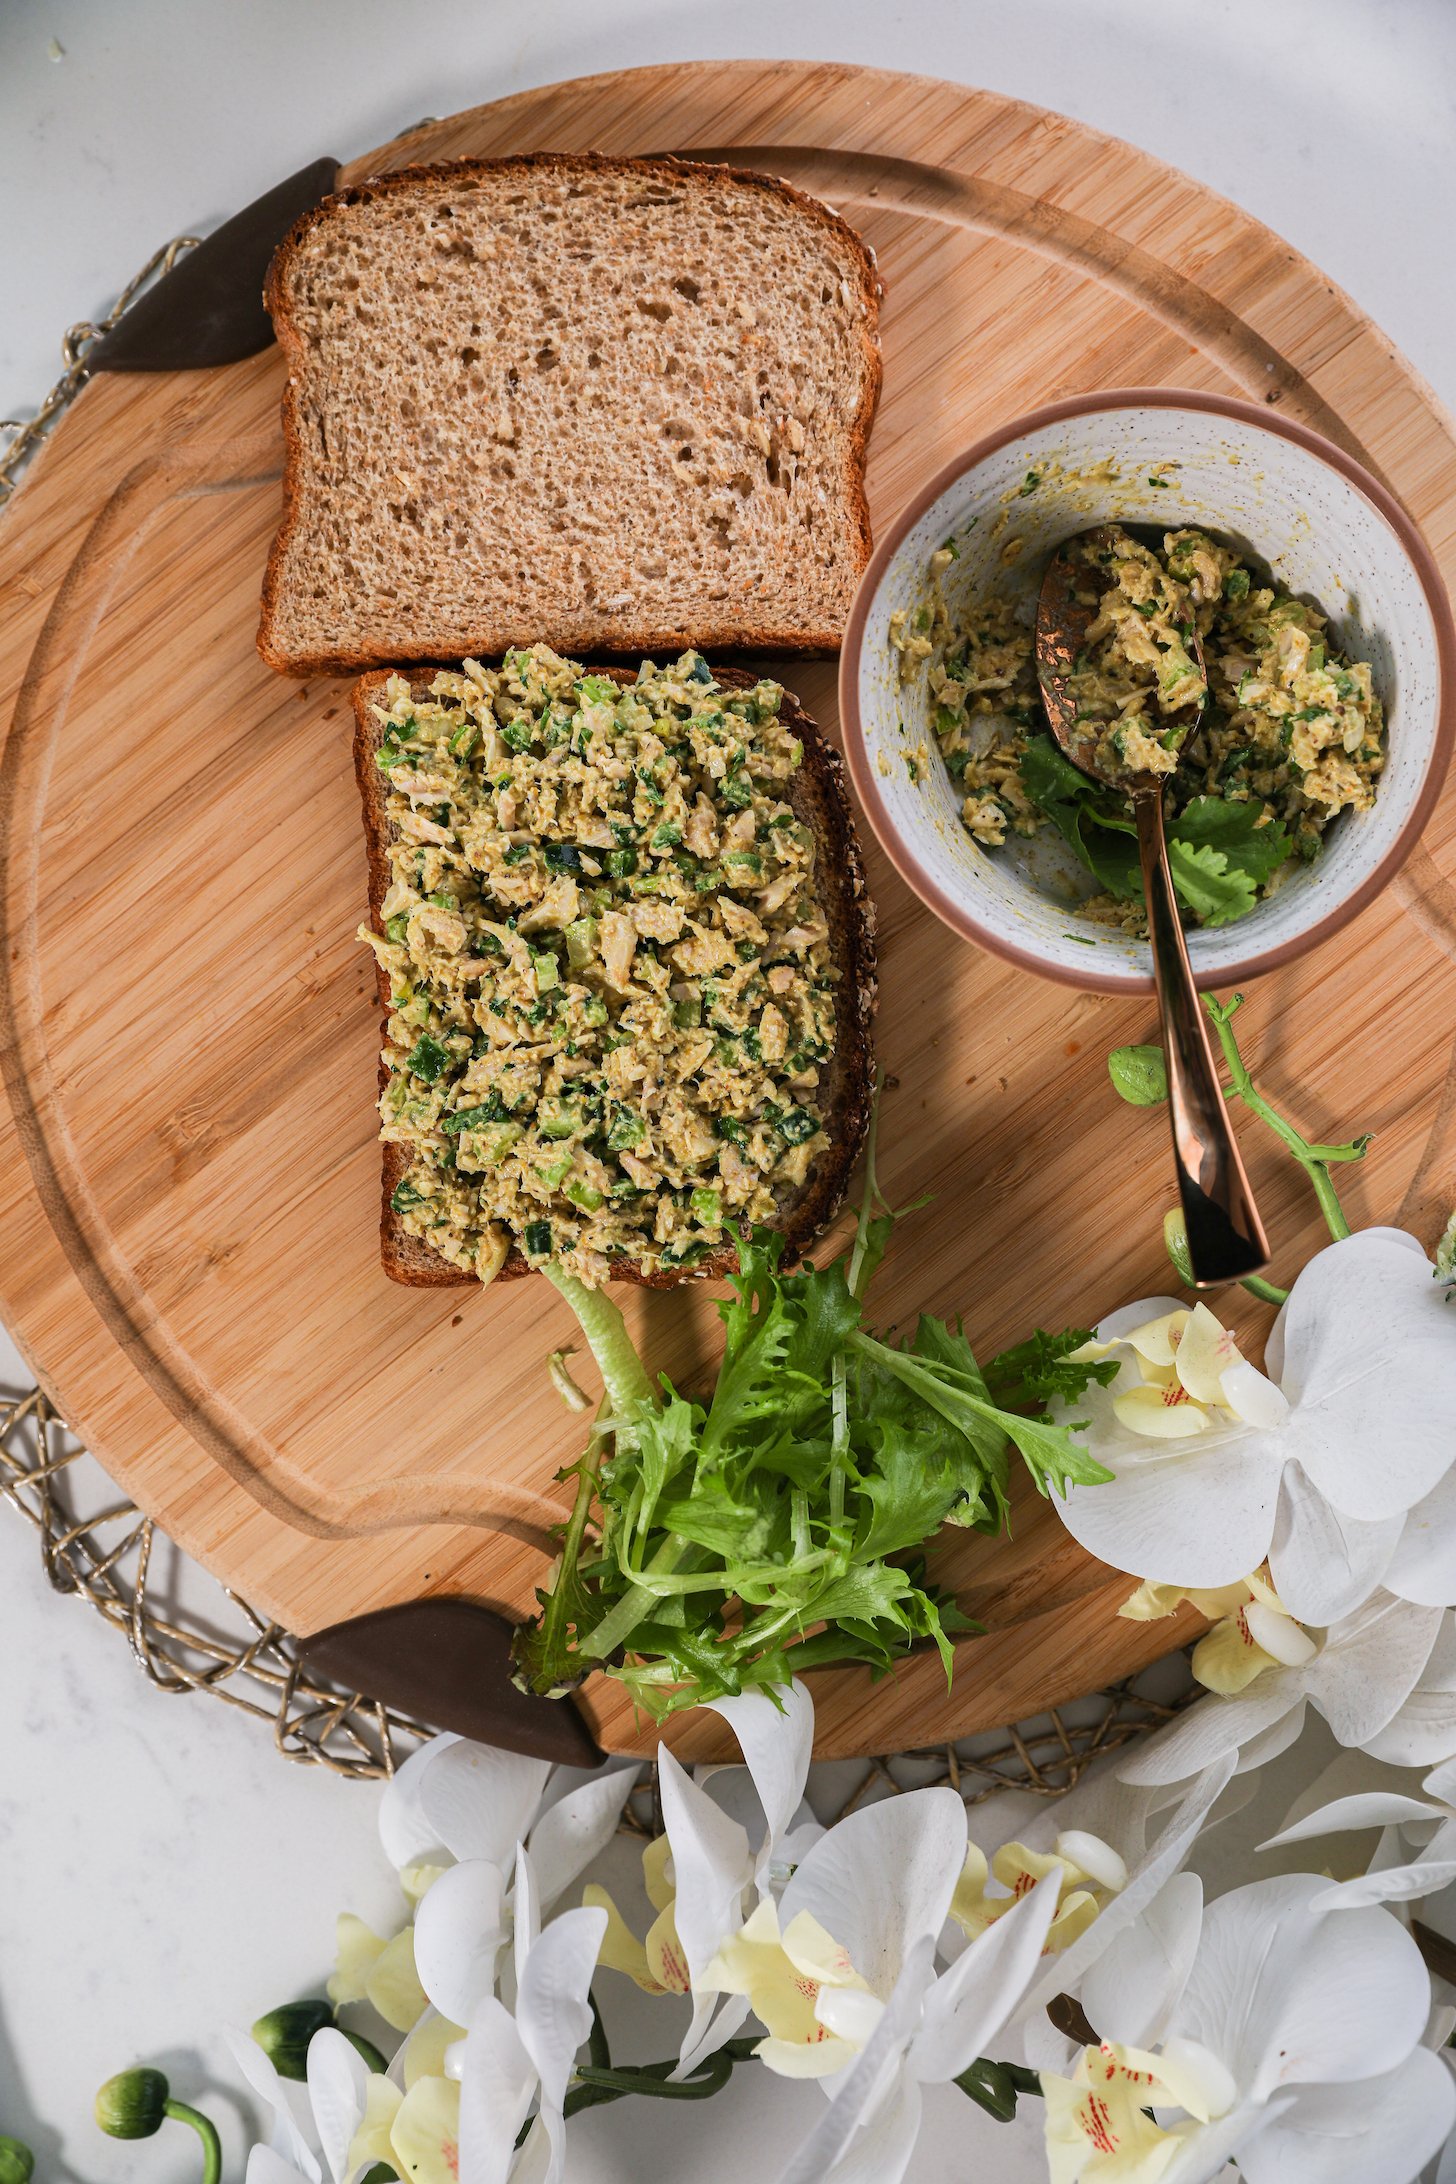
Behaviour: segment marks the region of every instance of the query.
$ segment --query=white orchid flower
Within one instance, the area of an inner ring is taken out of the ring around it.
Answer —
[[[1447,1677],[1456,1687],[1456,1648],[1450,1647],[1450,1615],[1439,1609],[1415,1606],[1379,1590],[1361,1607],[1320,1634],[1318,1650],[1303,1663],[1266,1670],[1241,1695],[1208,1697],[1158,1733],[1119,1770],[1125,1782],[1145,1784],[1178,1782],[1235,1753],[1240,1773],[1265,1762],[1296,1740],[1310,1704],[1323,1716],[1339,1743],[1399,1760],[1400,1753],[1433,1734],[1439,1746],[1446,1722],[1456,1721],[1456,1690],[1423,1685],[1426,1676]],[[1421,1720],[1401,1723],[1406,1712],[1429,1717],[1429,1730]],[[1419,1754],[1427,1763],[1448,1753],[1439,1750]],[[1386,1741],[1399,1749],[1379,1752]]]
[[[1085,1831],[1060,1831],[1051,1852],[1042,1853],[1017,1840],[1003,1844],[989,1860],[976,1842],[968,1843],[966,1860],[951,1903],[950,1918],[974,1941],[1054,1869],[1060,1874],[1061,1891],[1057,1910],[1047,1930],[1043,1948],[1056,1953],[1078,1938],[1129,1880],[1125,1861],[1111,1845]]]
[[[514,1957],[516,2000],[513,2014],[493,1992],[482,1997],[472,2012],[465,2037],[451,2053],[449,2067],[458,2074],[458,2184],[559,2184],[565,2161],[564,2106],[574,2061],[591,2028],[590,1988],[606,1922],[602,1910],[584,1907],[564,1912],[542,1931],[529,1852],[518,1851],[515,1884]],[[515,2143],[535,2103],[535,2115],[520,2150]]]
[[[1117,1961],[1087,1993],[1102,2012],[1102,2046],[1084,2050],[1072,2079],[1043,2075],[1051,2184],[1208,2184],[1233,2159],[1249,2184],[1409,2184],[1456,2124],[1456,2090],[1438,2058],[1420,2046],[1431,2000],[1429,1978],[1414,1943],[1388,1911],[1368,1906],[1332,1914],[1315,1908],[1326,1883],[1298,1874],[1254,1884],[1220,1898],[1199,1915],[1196,1882],[1183,1875],[1173,1912],[1123,1936]],[[1157,1992],[1161,2023],[1148,2014],[1148,1993]]]
[[[807,1688],[797,1680],[773,1694],[747,1693],[710,1703],[738,1740],[746,1766],[703,1768],[690,1778],[668,1751],[660,1753],[659,1779],[666,1833],[643,1852],[644,1885],[657,1916],[643,1941],[634,1936],[606,1889],[589,1885],[582,1900],[607,1914],[601,1963],[629,1975],[648,1993],[693,1993],[693,2016],[683,2040],[677,2074],[687,2073],[737,2030],[748,2010],[738,1998],[715,2010],[715,1996],[701,1988],[701,1975],[723,1942],[743,1925],[751,1894],[762,1902],[783,1886],[791,1866],[821,1831],[802,1804],[812,1751],[813,1707]]]
[[[1062,1407],[1067,1418],[1085,1419],[1084,1444],[1115,1476],[1104,1485],[1071,1488],[1058,1511],[1078,1542],[1112,1567],[1184,1589],[1233,1584],[1268,1562],[1277,1596],[1299,1622],[1325,1627],[1354,1611],[1379,1583],[1426,1604],[1456,1600],[1456,1485],[1442,1486],[1456,1456],[1456,1343],[1424,1250],[1401,1231],[1373,1228],[1328,1246],[1299,1275],[1269,1337],[1261,1375],[1203,1304],[1188,1312],[1166,1297],[1130,1306],[1102,1321],[1096,1345],[1118,1359],[1118,1376]]]
[[[314,2035],[308,2050],[306,2097],[318,2149],[333,2184],[351,2184],[378,2161],[424,2184],[458,2184],[458,2087],[444,2074],[444,2038],[429,2041],[416,2034],[387,2075],[372,2072],[347,2037],[327,2026]],[[321,2184],[323,2171],[313,2143],[300,2125],[286,2086],[256,2042],[240,2033],[227,2035],[237,2064],[253,2091],[272,2111],[272,2128],[267,2147],[254,2147],[247,2172],[254,2184]],[[458,2039],[458,2028],[441,2028]]]
[[[939,1786],[892,1797],[849,1814],[812,1846],[778,1898],[765,1895],[747,1923],[725,1935],[710,1961],[692,1976],[695,1996],[727,1993],[752,2009],[767,2030],[755,2052],[773,2071],[788,2076],[827,2076],[851,2064],[876,2026],[917,1943],[925,1942],[932,1958],[965,1860],[967,1829],[965,1806],[956,1791]]]
[[[547,1912],[612,1837],[639,1771],[636,1766],[587,1772],[501,1751],[446,1735],[410,1756],[381,1799],[380,1829],[383,1846],[417,1904],[415,1922],[385,1947],[356,1920],[341,1920],[340,1970],[329,1990],[336,2002],[367,1997],[402,2031],[419,2022],[427,2001],[456,2027],[468,2023],[480,2003],[495,1991],[498,1958],[513,1929],[512,1876],[518,1843],[526,1843],[539,1907]]]
[[[1110,1893],[1095,1918],[1062,1949],[1046,1955],[1038,1976],[1031,1983],[1016,2015],[1028,2063],[1055,2070],[1069,2065],[1075,2052],[1046,2016],[1047,2006],[1064,1993],[1081,1997],[1090,2015],[1089,1994],[1094,1991],[1102,1963],[1120,1964],[1128,1935],[1140,1936],[1180,1884],[1181,1871],[1201,1832],[1218,1818],[1218,1807],[1234,1771],[1234,1755],[1228,1753],[1172,1795],[1163,1783],[1149,1787],[1127,1785],[1109,1768],[1099,1769],[1068,1798],[1059,1816],[1074,1821],[1084,1841],[1090,1835],[1116,1849],[1128,1873],[1122,1888]],[[1156,1995],[1148,2005],[1155,2017]]]
[[[821,2016],[864,2043],[837,2086],[824,2117],[799,2148],[779,2184],[898,2184],[910,2168],[921,2121],[923,2085],[951,2083],[975,2062],[1008,2024],[1042,1958],[1062,1879],[1059,1867],[1048,1871],[966,1949],[946,1973],[935,1973],[933,1937],[924,1933],[912,1942],[887,2002],[864,1986],[822,1990],[818,2005]]]
[[[1207,1688],[1226,1696],[1238,1694],[1268,1668],[1303,1665],[1318,1652],[1317,1643],[1286,1608],[1263,1570],[1222,1588],[1182,1588],[1145,1580],[1119,1609],[1118,1616],[1132,1620],[1156,1620],[1173,1614],[1185,1600],[1214,1625],[1195,1647],[1190,1662],[1194,1677]]]
[[[1266,1851],[1336,1834],[1377,1829],[1381,1834],[1368,1871],[1332,1885],[1315,1901],[1315,1909],[1352,1907],[1374,1902],[1397,1902],[1432,1895],[1456,1881],[1456,1759],[1427,1772],[1416,1796],[1407,1786],[1408,1778],[1366,1760],[1361,1767],[1366,1783],[1326,1802],[1318,1801],[1258,1847]]]

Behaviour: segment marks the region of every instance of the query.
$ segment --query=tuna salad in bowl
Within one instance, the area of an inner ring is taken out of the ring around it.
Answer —
[[[841,710],[851,771],[869,819],[904,878],[953,929],[1022,965],[1093,991],[1152,990],[1135,827],[1127,801],[1074,767],[1052,738],[1036,679],[1034,628],[1038,591],[1051,554],[1075,536],[1095,614],[1073,672],[1080,738],[1114,751],[1119,767],[1161,777],[1171,865],[1196,978],[1206,987],[1246,978],[1290,960],[1355,915],[1392,875],[1421,832],[1450,758],[1456,697],[1456,633],[1429,554],[1408,516],[1354,460],[1304,428],[1220,396],[1152,390],[1068,400],[1003,428],[931,481],[880,544],[857,600],[841,665]]]

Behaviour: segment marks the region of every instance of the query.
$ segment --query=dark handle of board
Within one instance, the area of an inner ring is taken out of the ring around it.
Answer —
[[[264,351],[275,339],[262,299],[264,279],[275,249],[296,220],[334,190],[340,166],[333,158],[319,158],[286,179],[224,223],[132,303],[115,326],[86,353],[88,372],[151,373],[209,368],[237,362]]]
[[[552,1699],[522,1692],[511,1680],[512,1623],[485,1607],[458,1597],[410,1602],[368,1613],[297,1641],[303,1664],[335,1686],[367,1696],[424,1724],[532,1757],[588,1769],[605,1758],[571,1697]]]

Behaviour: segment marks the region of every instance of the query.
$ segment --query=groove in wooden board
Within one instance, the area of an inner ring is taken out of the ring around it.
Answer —
[[[403,1293],[382,1281],[374,1250],[377,1156],[369,1098],[377,1021],[353,933],[364,891],[342,686],[271,679],[251,651],[260,571],[276,513],[277,355],[183,381],[101,381],[85,391],[0,530],[0,715],[13,711],[5,759],[0,1048],[15,1115],[0,1129],[0,1211],[16,1249],[0,1276],[0,1306],[102,1460],[184,1544],[296,1629],[425,1592],[464,1591],[515,1613],[528,1607],[579,1430],[546,1388],[541,1359],[568,1331],[563,1309],[528,1283],[495,1293]],[[434,127],[354,170],[469,149],[715,147],[821,190],[876,244],[886,279],[887,386],[869,466],[872,508],[882,522],[922,476],[991,421],[1065,390],[1142,377],[1272,394],[1384,473],[1456,568],[1456,449],[1423,388],[1345,297],[1235,208],[1124,146],[986,94],[838,66],[652,70],[529,94]],[[874,1307],[881,1322],[961,1309],[982,1348],[1164,1288],[1162,1120],[1120,1108],[1104,1083],[1106,1048],[1153,1028],[1144,1005],[1068,996],[957,947],[873,855],[883,944],[884,1182],[897,1201],[937,1190],[888,1265]],[[1265,1088],[1322,1133],[1377,1127],[1371,1170],[1347,1178],[1356,1218],[1401,1217],[1433,1235],[1456,1173],[1451,1037],[1456,1018],[1456,798],[1449,793],[1406,875],[1352,930],[1348,950],[1265,980],[1246,1020]],[[930,1657],[883,1685],[851,1671],[815,1679],[824,1752],[913,1744],[1003,1720],[1154,1656],[1193,1627],[1117,1623],[1125,1583],[1092,1564],[1027,1488],[1010,1542],[948,1536],[935,1568],[994,1629],[960,1647],[954,1695]],[[683,1385],[701,1384],[717,1347],[711,1297],[632,1298],[628,1314],[651,1359]],[[1283,1155],[1244,1132],[1286,1270],[1319,1245],[1319,1221]],[[616,1688],[591,1685],[585,1701],[604,1740],[630,1746],[641,1734]],[[834,666],[796,663],[786,677],[832,734]],[[716,1750],[712,1723],[687,1723],[672,1740]],[[1269,1315],[1242,1299],[1236,1323],[1257,1333]]]

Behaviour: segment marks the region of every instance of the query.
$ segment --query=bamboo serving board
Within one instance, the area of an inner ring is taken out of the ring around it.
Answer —
[[[0,1312],[65,1414],[128,1493],[219,1576],[298,1633],[403,1600],[462,1594],[517,1616],[528,1609],[581,1434],[546,1382],[545,1353],[571,1335],[564,1305],[539,1281],[492,1290],[403,1291],[379,1271],[373,969],[353,935],[366,901],[346,684],[274,678],[253,650],[260,576],[279,510],[281,363],[275,349],[220,369],[97,378],[83,392],[1,524],[0,1051],[9,1098],[0,1127]],[[1003,417],[1087,388],[1162,382],[1268,400],[1349,448],[1406,502],[1450,580],[1456,572],[1456,444],[1430,393],[1350,300],[1266,229],[1195,183],[1075,123],[974,89],[826,64],[717,63],[630,72],[536,91],[427,126],[344,169],[345,181],[420,159],[545,149],[688,153],[772,170],[832,202],[876,247],[884,280],[885,396],[871,444],[869,498],[882,524],[925,476]],[[879,1324],[956,1312],[986,1350],[1168,1287],[1159,1223],[1172,1194],[1162,1118],[1123,1107],[1106,1084],[1107,1049],[1154,1030],[1148,1004],[1072,996],[961,945],[912,898],[868,841],[882,944],[883,1181],[894,1202],[936,1194],[905,1226],[873,1300]],[[1378,1133],[1365,1169],[1347,1172],[1354,1219],[1402,1221],[1430,1242],[1456,1192],[1456,792],[1450,789],[1404,874],[1334,946],[1264,981],[1241,1020],[1264,1087],[1320,1137]],[[952,1694],[933,1656],[876,1685],[855,1670],[815,1677],[822,1755],[910,1748],[1018,1717],[1130,1671],[1198,1626],[1118,1622],[1125,1583],[1089,1560],[1029,1492],[1004,1543],[955,1534],[935,1564],[989,1634],[961,1645]],[[628,1292],[627,1314],[651,1363],[690,1387],[711,1370],[717,1328],[710,1294]],[[1246,1126],[1242,1137],[1286,1281],[1322,1239],[1316,1211],[1287,1161]],[[611,1685],[583,1695],[594,1733],[614,1750],[651,1743]],[[811,712],[836,733],[832,661],[784,670]],[[721,1748],[712,1716],[676,1724],[672,1742],[701,1757]]]

